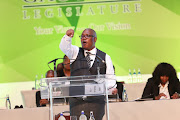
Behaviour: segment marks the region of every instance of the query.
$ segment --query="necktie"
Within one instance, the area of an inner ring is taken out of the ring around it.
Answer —
[[[91,53],[90,52],[86,52],[87,56],[86,57],[87,63],[90,69],[91,65],[90,55]]]

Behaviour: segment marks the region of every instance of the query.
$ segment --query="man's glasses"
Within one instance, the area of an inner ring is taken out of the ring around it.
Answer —
[[[82,39],[82,38],[86,38],[95,37],[92,35],[82,35],[78,37]]]

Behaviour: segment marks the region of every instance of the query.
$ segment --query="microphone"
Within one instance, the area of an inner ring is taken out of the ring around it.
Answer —
[[[53,62],[58,60],[59,59],[67,59],[65,58],[57,58],[47,63],[49,64]],[[76,60],[85,61],[87,60],[77,59],[69,59],[72,60]],[[89,60],[92,61],[94,60]]]
[[[59,59],[61,58],[57,58],[47,63],[49,64],[53,62],[55,62]]]
[[[98,59],[99,60],[103,63],[105,64],[106,63],[101,57],[96,54],[92,54],[90,53],[92,55],[96,55],[96,56]]]
[[[105,62],[100,56],[96,55],[96,56],[101,62],[105,64]]]
[[[59,59],[65,59],[63,58],[57,58],[49,62],[48,63],[48,67],[49,65],[49,64],[53,62],[54,64],[54,77],[57,77],[56,65],[56,61]],[[50,66],[49,68],[51,69]]]

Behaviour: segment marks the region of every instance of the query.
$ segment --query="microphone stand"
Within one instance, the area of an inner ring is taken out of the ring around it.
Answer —
[[[105,84],[106,94],[106,96],[105,94],[106,98],[106,111],[107,115],[105,116],[107,116],[107,120],[109,120],[109,106],[108,101],[109,103],[108,96],[108,90],[106,80],[105,82],[106,86]],[[98,79],[100,79],[100,59],[102,63],[103,62],[104,63],[100,57],[99,56],[95,56],[97,57],[97,73],[98,77],[97,75]]]
[[[57,72],[56,65],[56,61],[57,60],[53,61],[54,65],[54,77],[57,77]]]
[[[100,75],[100,67],[99,62],[100,62],[98,58],[97,60],[97,74],[99,79]]]
[[[56,68],[56,62],[58,59],[64,59],[64,58],[57,58],[49,62],[48,64],[52,63],[53,62],[54,63],[54,77],[57,77],[57,68]],[[98,73],[100,71],[100,67],[98,68],[99,70],[98,70]],[[76,60],[76,59],[70,59],[70,60]],[[86,60],[82,60],[82,61],[86,61]],[[100,59],[99,57],[98,59]],[[79,59],[80,61],[81,59]],[[49,68],[51,69],[50,67]],[[100,64],[98,63],[98,64]],[[98,61],[99,61],[99,60]],[[99,65],[98,65],[99,66]],[[100,74],[100,73],[99,74]]]

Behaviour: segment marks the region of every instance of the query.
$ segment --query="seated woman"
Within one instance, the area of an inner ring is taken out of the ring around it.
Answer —
[[[38,107],[42,107],[46,106],[47,102],[48,103],[50,102],[46,99],[41,99],[40,91],[37,91],[36,94],[36,106]],[[47,70],[46,77],[47,78],[55,77],[54,76],[54,71],[53,70],[49,70],[48,72]]]
[[[65,77],[70,76],[70,61],[69,59],[65,54],[64,58],[63,63],[58,64],[57,69],[57,73],[58,77]],[[41,99],[40,91],[37,91],[36,94],[36,105],[37,107],[41,107],[46,106],[47,103],[48,105],[49,101],[46,99]],[[52,70],[48,70],[46,74],[46,78],[49,78],[54,77],[54,71]],[[54,102],[60,103],[58,102],[60,101],[64,102],[64,97],[63,100],[58,99],[54,99]],[[67,104],[69,101],[69,99],[67,98],[65,100]]]
[[[66,77],[64,76],[69,77],[70,75],[70,60],[65,54],[63,61],[63,63],[58,64],[57,67],[57,76],[60,77]]]
[[[180,91],[180,87],[179,78],[178,80],[176,72],[173,66],[167,63],[161,63],[159,64],[158,64],[154,71],[152,75],[153,77],[148,79],[148,82],[147,82],[142,95],[142,99],[148,98],[152,98],[156,100],[163,99],[176,99],[180,97],[179,95]]]

